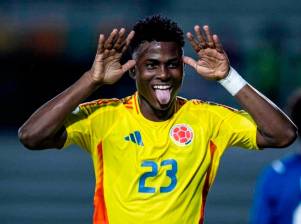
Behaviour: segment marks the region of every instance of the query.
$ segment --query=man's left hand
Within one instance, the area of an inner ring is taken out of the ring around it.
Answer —
[[[194,50],[195,50],[199,58],[197,61],[192,58],[187,56],[183,56],[183,62],[193,67],[197,72],[200,75],[206,79],[211,80],[219,80],[224,78],[227,76],[230,67],[228,58],[217,35],[216,34],[212,35],[210,29],[207,25],[203,26],[203,32],[198,24],[194,28],[194,30],[196,35],[196,39],[190,32],[187,33],[187,37]]]

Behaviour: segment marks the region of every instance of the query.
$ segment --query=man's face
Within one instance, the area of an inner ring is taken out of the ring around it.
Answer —
[[[182,48],[174,42],[159,42],[153,41],[141,44],[135,53],[133,57],[136,61],[135,74],[136,84],[139,96],[141,107],[146,106],[150,109],[151,108],[158,111],[162,111],[170,109],[174,102],[177,93],[182,83],[183,73]]]

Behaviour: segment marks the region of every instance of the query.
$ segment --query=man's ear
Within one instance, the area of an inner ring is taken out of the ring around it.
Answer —
[[[135,80],[136,79],[135,68],[133,68],[129,70],[129,76],[133,79]]]

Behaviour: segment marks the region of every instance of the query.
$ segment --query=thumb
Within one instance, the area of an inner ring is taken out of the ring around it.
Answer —
[[[125,72],[126,72],[135,66],[136,62],[135,60],[130,60],[128,61],[124,64],[122,66],[122,71]]]
[[[197,69],[197,61],[196,61],[192,58],[187,56],[183,56],[183,61],[184,63],[189,65],[195,69]]]

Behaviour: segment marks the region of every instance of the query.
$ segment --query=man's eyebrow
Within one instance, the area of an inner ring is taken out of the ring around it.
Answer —
[[[181,61],[181,58],[175,57],[177,58],[172,58],[168,60],[168,62]]]
[[[169,59],[165,62],[170,62],[181,61],[181,59],[177,57]],[[160,60],[158,59],[153,58],[149,58],[145,60],[147,61],[145,62],[160,62]]]
[[[150,59],[152,58],[148,59],[147,58],[146,62],[159,63],[159,60],[157,59]]]
[[[146,61],[160,61],[158,59],[154,58],[150,58],[146,59]]]

